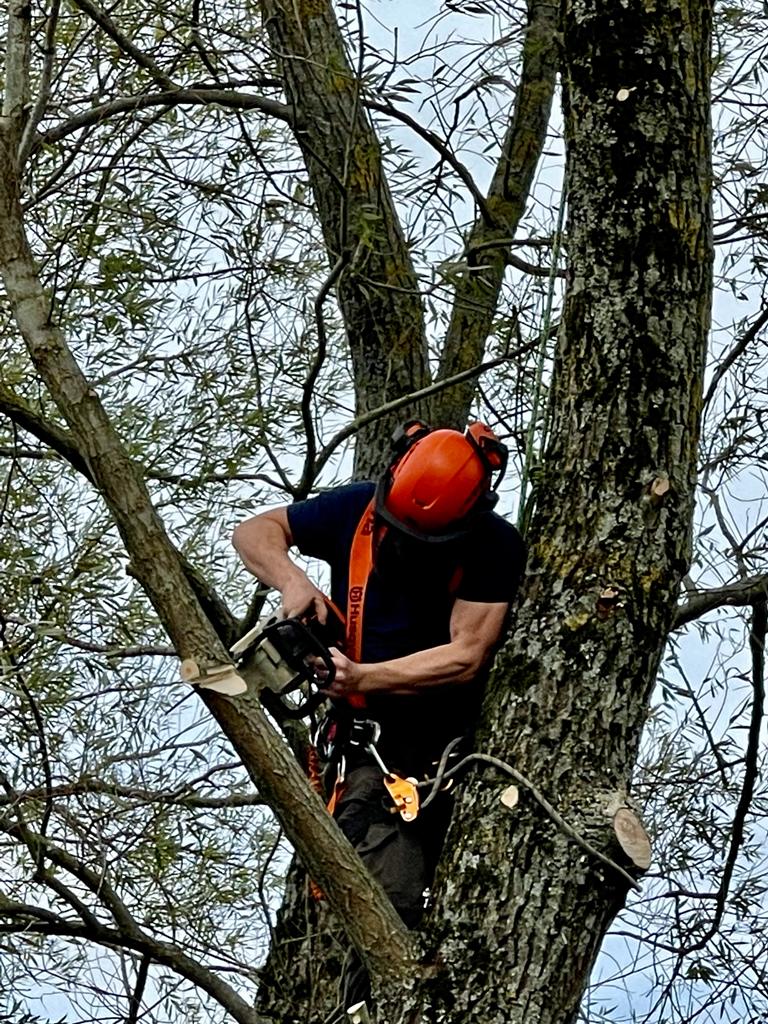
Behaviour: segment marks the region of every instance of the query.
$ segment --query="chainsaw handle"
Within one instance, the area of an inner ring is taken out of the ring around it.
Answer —
[[[331,685],[335,679],[336,669],[330,651],[326,648],[322,648],[318,647],[316,651],[312,653],[312,657],[321,661],[327,672],[327,676],[323,680],[318,679],[313,667],[307,666],[308,671],[312,673],[313,677],[312,681],[315,686],[319,688],[325,688]]]

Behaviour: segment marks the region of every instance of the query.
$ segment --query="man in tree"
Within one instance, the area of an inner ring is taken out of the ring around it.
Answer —
[[[394,461],[378,483],[354,483],[249,519],[234,530],[233,542],[246,567],[263,582],[280,590],[284,616],[314,614],[325,622],[328,611],[325,596],[289,556],[290,546],[330,564],[332,602],[346,610],[346,653],[331,648],[335,673],[324,692],[333,702],[325,728],[333,737],[332,752],[340,793],[336,809],[336,820],[410,928],[419,923],[448,825],[450,806],[446,799],[435,801],[414,819],[387,805],[382,765],[403,777],[427,778],[451,741],[468,733],[478,709],[487,665],[497,646],[524,567],[524,544],[515,528],[492,511],[506,459],[506,449],[485,425],[474,424],[463,434],[455,430],[433,430],[414,420],[396,435]],[[343,1005],[348,1006],[368,996],[367,979],[356,958],[350,958],[344,980]],[[373,740],[378,758],[367,747]]]

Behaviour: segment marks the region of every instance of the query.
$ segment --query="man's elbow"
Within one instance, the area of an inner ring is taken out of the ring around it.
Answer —
[[[471,683],[482,671],[491,659],[492,649],[482,646],[473,645],[466,647],[459,652],[457,659],[457,667],[456,683]]]
[[[237,525],[232,531],[231,540],[232,545],[238,553],[240,553],[245,543],[247,543],[248,525],[254,521],[251,519]]]
[[[245,520],[233,529],[231,541],[234,548],[242,558],[254,557],[262,550],[278,550],[287,552],[293,541],[284,510],[270,510]]]

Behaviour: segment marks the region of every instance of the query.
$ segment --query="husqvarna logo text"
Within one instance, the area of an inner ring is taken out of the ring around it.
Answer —
[[[347,626],[347,632],[348,648],[353,651],[356,650],[357,637],[361,612],[361,606],[364,594],[363,586],[354,586],[350,589],[349,598],[349,620]]]

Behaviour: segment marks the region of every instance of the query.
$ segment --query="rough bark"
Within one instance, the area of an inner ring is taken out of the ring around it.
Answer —
[[[660,654],[673,620],[678,583],[687,565],[711,276],[709,133],[709,5],[569,0],[563,9],[564,71],[570,200],[569,235],[570,280],[556,362],[551,433],[530,533],[530,561],[514,630],[492,676],[479,747],[522,770],[593,847],[623,863],[606,810],[612,798],[628,789]],[[417,999],[423,1023],[566,1024],[574,1020],[601,938],[625,897],[626,883],[618,874],[585,854],[554,826],[525,793],[512,812],[498,801],[505,782],[482,770],[464,788],[431,916],[430,942],[441,971]],[[384,1014],[389,1022],[411,1020],[397,1000]]]
[[[263,21],[284,80],[286,97],[303,128],[295,133],[305,160],[331,268],[340,260],[345,264],[337,283],[337,295],[350,345],[358,416],[429,384],[425,331],[418,281],[382,167],[380,145],[360,98],[361,82],[350,65],[331,4],[324,0],[262,0]],[[423,415],[423,410],[417,405],[362,429],[355,470],[359,477],[379,472],[389,450],[388,438],[395,425],[409,415]]]
[[[557,6],[543,0],[529,0],[528,23],[522,55],[522,63],[514,107],[502,146],[502,150],[483,209],[479,213],[466,241],[466,269],[456,285],[452,314],[441,356],[438,379],[446,379],[481,362],[487,341],[492,329],[512,241],[525,209],[532,181],[546,138],[558,65],[557,42]],[[463,430],[477,387],[477,380],[471,380],[438,395],[432,404],[432,420],[443,425]]]
[[[627,789],[650,690],[687,557],[711,261],[708,149],[709,7],[662,0],[650,9],[636,0],[565,0],[563,29],[570,189],[570,285],[558,350],[553,425],[532,525],[530,570],[514,631],[489,688],[482,748],[523,770],[593,845],[619,859],[606,808],[615,793]],[[408,955],[397,923],[358,869],[253,699],[235,702],[213,697],[206,699],[264,793],[280,806],[289,837],[311,862],[314,874],[338,904],[375,972],[388,1024],[411,1019],[416,1004],[424,1022],[571,1022],[603,932],[625,896],[625,882],[575,848],[525,795],[511,812],[497,800],[502,788],[484,771],[468,783],[438,884],[428,937],[440,970],[406,999],[394,977]],[[378,152],[357,122],[359,106],[338,39],[333,50],[329,6],[323,0],[263,1],[267,24],[284,68],[291,103],[309,105],[304,145],[332,259],[347,258],[339,299],[349,324],[362,410],[424,380],[423,326],[404,245],[381,174]],[[109,503],[134,567],[181,654],[201,662],[222,660],[223,651],[148,500],[140,475],[125,456],[94,395],[59,345],[21,228],[11,131],[2,134],[0,221],[4,280],[29,347],[68,424],[77,450]],[[347,126],[355,160],[331,162]],[[367,216],[386,233],[373,245],[363,230]],[[394,940],[403,957],[387,962]]]

